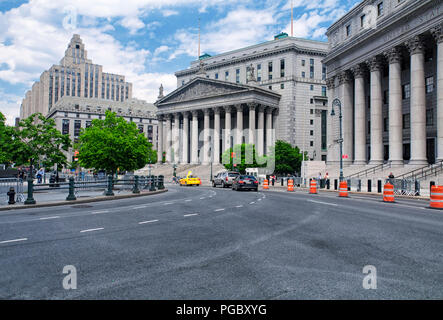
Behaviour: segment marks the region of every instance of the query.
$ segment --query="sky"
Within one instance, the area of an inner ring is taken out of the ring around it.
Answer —
[[[125,75],[126,80],[133,83],[133,97],[153,103],[157,100],[159,85],[163,84],[166,94],[177,88],[175,72],[189,67],[190,62],[197,59],[199,19],[201,28],[201,52],[213,55],[272,40],[273,36],[283,31],[290,34],[291,0],[93,0],[29,0],[0,0],[0,110],[7,118],[8,124],[13,124],[15,117],[19,117],[19,108],[24,95],[39,78],[42,72],[59,63],[73,34],[80,34],[92,63],[103,65],[104,72]],[[325,33],[329,26],[361,0],[292,0],[294,8],[294,36],[314,40],[327,41]]]

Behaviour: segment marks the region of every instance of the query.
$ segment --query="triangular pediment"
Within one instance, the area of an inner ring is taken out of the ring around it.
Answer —
[[[186,101],[196,100],[209,97],[235,93],[243,91],[247,91],[250,89],[248,86],[225,82],[216,80],[201,78],[195,78],[189,83],[184,85],[160,100],[156,103],[159,104],[174,103]]]

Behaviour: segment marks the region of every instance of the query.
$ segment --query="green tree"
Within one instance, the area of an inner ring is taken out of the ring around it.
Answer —
[[[39,163],[45,167],[51,167],[55,165],[60,166],[66,165],[66,156],[64,152],[67,152],[71,146],[71,142],[68,135],[62,134],[57,130],[54,119],[48,119],[40,113],[36,113],[25,119],[20,121],[18,127],[14,128],[12,145],[13,147],[12,155],[14,162],[18,165],[23,165],[30,164],[31,168],[31,173],[35,163]]]
[[[0,164],[3,164],[8,165],[13,161],[11,151],[11,145],[13,141],[13,137],[12,135],[13,131],[12,127],[11,127],[6,124],[6,119],[4,115],[0,112]]]
[[[77,146],[79,163],[83,167],[98,170],[105,170],[111,174],[117,173],[117,169],[127,171],[132,171],[143,168],[147,163],[157,163],[157,153],[144,135],[140,133],[134,122],[127,122],[124,118],[115,116],[117,115],[110,111],[106,111],[106,115],[104,120],[96,119],[93,120],[90,127],[82,130],[79,137],[79,142]]]
[[[256,154],[255,145],[251,144],[243,144],[239,145],[235,145],[234,148],[227,149],[222,155],[222,162],[226,169],[232,171],[236,170],[243,174],[245,173],[247,168],[253,168],[266,167],[266,157],[264,156],[261,157]]]
[[[286,141],[278,140],[275,145],[275,148],[271,156],[275,158],[275,174],[293,174],[296,172],[300,173],[303,156],[298,147],[292,147],[292,145]],[[306,159],[306,152],[305,154],[305,161]]]

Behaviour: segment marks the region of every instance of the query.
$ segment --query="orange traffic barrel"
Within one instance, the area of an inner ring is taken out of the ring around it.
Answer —
[[[430,206],[431,208],[438,209],[443,209],[443,186],[435,186],[435,185],[431,187]]]
[[[294,191],[294,187],[293,180],[291,179],[289,180],[288,181],[288,186],[287,191],[292,192]]]
[[[269,186],[268,181],[266,178],[263,183],[263,189],[265,190],[269,189]]]
[[[348,197],[348,186],[346,181],[342,181],[341,183],[340,181],[339,190],[339,197]]]
[[[309,193],[312,194],[317,194],[317,182],[313,179],[312,181],[311,179],[310,185],[310,189]]]
[[[384,186],[383,196],[383,200],[384,202],[388,202],[392,203],[395,202],[394,190],[394,186],[390,183],[386,183]]]

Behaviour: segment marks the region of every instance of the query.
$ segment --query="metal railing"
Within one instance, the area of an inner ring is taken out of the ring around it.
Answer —
[[[371,168],[366,169],[362,171],[352,174],[346,177],[345,179],[354,178],[365,177],[369,175],[370,174],[374,174],[379,171],[383,171],[384,169],[391,168],[391,162],[387,162],[387,163],[380,164],[375,166]]]
[[[8,203],[9,198],[7,195],[11,188],[12,187],[16,193],[16,201],[19,202],[24,202],[25,200],[23,182],[23,180],[19,178],[0,178],[0,204],[4,204]]]
[[[441,160],[436,163],[432,165],[416,169],[412,171],[399,176],[396,178],[409,179],[419,180],[421,179],[426,180],[427,177],[432,176],[436,176],[443,171],[443,160]]]
[[[390,178],[392,179],[387,179],[386,178],[385,183],[389,182],[390,183],[394,186],[394,194],[399,195],[415,196],[419,196],[420,194],[420,181],[415,179],[394,179]]]

